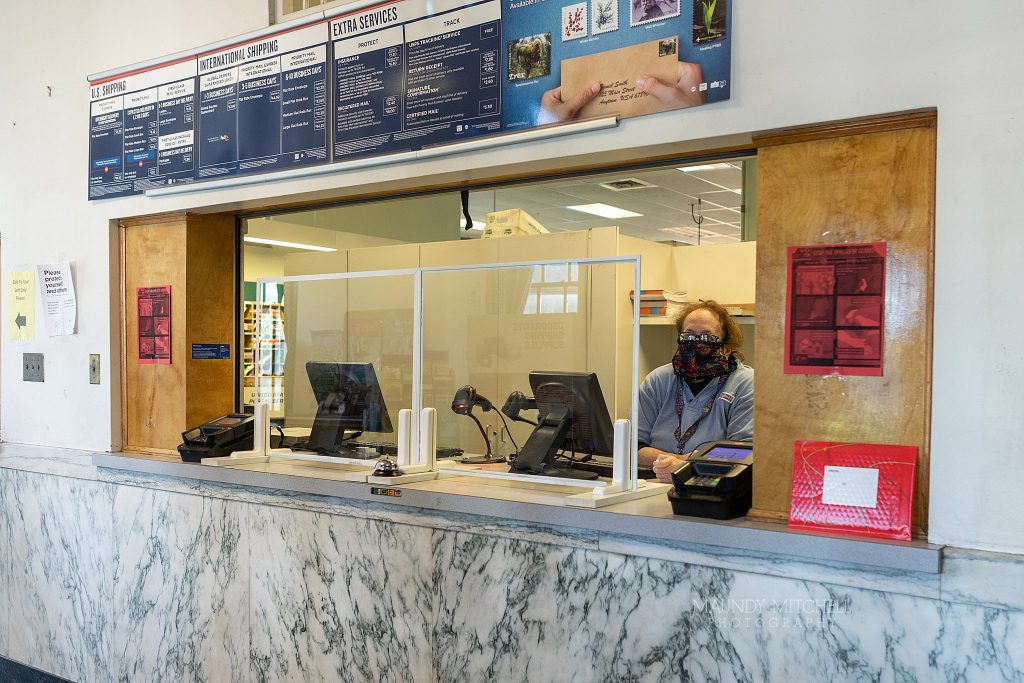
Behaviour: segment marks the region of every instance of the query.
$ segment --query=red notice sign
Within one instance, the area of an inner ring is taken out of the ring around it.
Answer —
[[[788,256],[785,340],[785,374],[833,374],[881,376],[883,372],[884,315],[886,243],[879,242],[864,244],[847,244],[789,247]]]
[[[171,285],[137,288],[138,344],[138,364],[171,364]]]

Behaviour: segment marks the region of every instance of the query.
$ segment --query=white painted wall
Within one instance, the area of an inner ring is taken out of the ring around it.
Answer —
[[[87,202],[88,108],[86,75],[185,49],[264,26],[268,18],[265,1],[212,3],[189,0],[161,5],[115,0],[99,4],[62,1],[44,4],[4,3],[0,32],[0,148],[4,149],[0,166],[0,231],[3,275],[18,266],[69,259],[75,262],[79,318],[77,336],[49,339],[37,324],[37,340],[23,345],[3,340],[0,398],[0,429],[5,440],[94,449],[110,449],[119,439],[119,404],[111,397],[119,377],[111,348],[116,346],[118,308],[110,302],[116,278],[111,266],[117,250],[108,217],[124,215],[118,207]],[[45,353],[45,384],[21,383],[21,353],[27,351]],[[88,384],[88,353],[101,353],[102,385]]]
[[[105,3],[52,2],[45,10],[23,3],[6,7],[0,47],[0,150],[0,230],[4,273],[18,265],[68,258],[77,262],[81,317],[79,336],[20,346],[4,341],[0,423],[8,440],[92,448],[110,448],[118,406],[108,398],[116,378],[106,361],[103,386],[89,387],[85,370],[87,353],[102,351],[107,362],[117,343],[113,317],[109,218],[179,209],[252,208],[286,197],[294,201],[455,181],[503,172],[538,171],[568,162],[614,161],[640,152],[679,152],[747,139],[749,133],[777,127],[931,106],[938,107],[936,295],[930,539],[962,546],[1024,552],[1024,526],[1018,522],[1017,502],[1024,480],[1024,459],[1016,456],[1024,427],[1024,355],[1019,266],[1024,238],[1015,221],[1024,132],[1019,38],[1024,32],[1024,4],[991,1],[973,9],[952,0],[861,1],[808,0],[796,6],[747,0],[735,3],[733,100],[696,110],[626,121],[618,129],[558,140],[320,178],[160,199],[135,198],[89,204],[86,200],[87,74],[200,44],[261,25],[267,10],[263,0],[183,1],[166,7],[115,0]],[[46,384],[30,385],[20,382],[20,353],[26,349],[47,353]]]

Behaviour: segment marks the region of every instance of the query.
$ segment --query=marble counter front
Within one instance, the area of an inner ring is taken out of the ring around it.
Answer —
[[[237,481],[198,479],[179,462],[172,471],[130,471],[113,465],[117,456],[2,444],[0,453],[0,594],[0,655],[73,680],[377,681],[840,680],[1024,680],[1024,599],[1014,579],[1024,572],[1022,557],[947,548],[940,571],[901,568],[750,547],[726,547],[709,530],[689,529],[680,537],[636,532],[641,511],[564,511],[590,514],[552,519],[523,501],[488,499],[492,508],[440,486],[404,487],[400,504],[342,488],[288,490],[245,478],[284,474],[242,471]],[[451,496],[463,500],[463,509],[445,510]],[[650,514],[643,524],[679,521]],[[736,534],[770,531],[739,525]]]
[[[439,479],[402,485],[400,498],[384,498],[393,506],[447,513],[454,512],[477,515],[502,522],[538,524],[574,532],[629,535],[657,542],[696,544],[736,551],[782,555],[786,559],[833,562],[866,566],[875,569],[939,573],[943,547],[920,541],[902,542],[788,530],[785,524],[745,519],[722,521],[674,516],[666,496],[659,495],[597,509],[575,508],[552,502],[551,495],[509,486],[505,482],[465,477],[447,477]],[[341,498],[351,501],[382,502],[367,484],[345,481],[340,471],[316,462],[295,461],[227,467],[214,467],[180,462],[177,458],[127,454],[97,454],[92,460],[97,467],[143,475],[160,475],[193,478],[199,481],[238,485],[253,489],[266,489]]]

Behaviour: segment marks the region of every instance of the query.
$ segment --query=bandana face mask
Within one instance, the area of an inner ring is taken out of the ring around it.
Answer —
[[[724,353],[724,344],[716,335],[682,333],[677,338],[678,348],[672,360],[673,371],[687,380],[694,381],[708,380],[726,374],[732,369],[734,361],[731,356]]]

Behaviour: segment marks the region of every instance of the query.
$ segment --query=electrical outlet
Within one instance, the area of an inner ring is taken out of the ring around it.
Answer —
[[[44,355],[41,353],[23,353],[23,381],[32,382],[44,382]]]
[[[90,384],[96,385],[100,384],[100,354],[89,354],[89,380]]]

